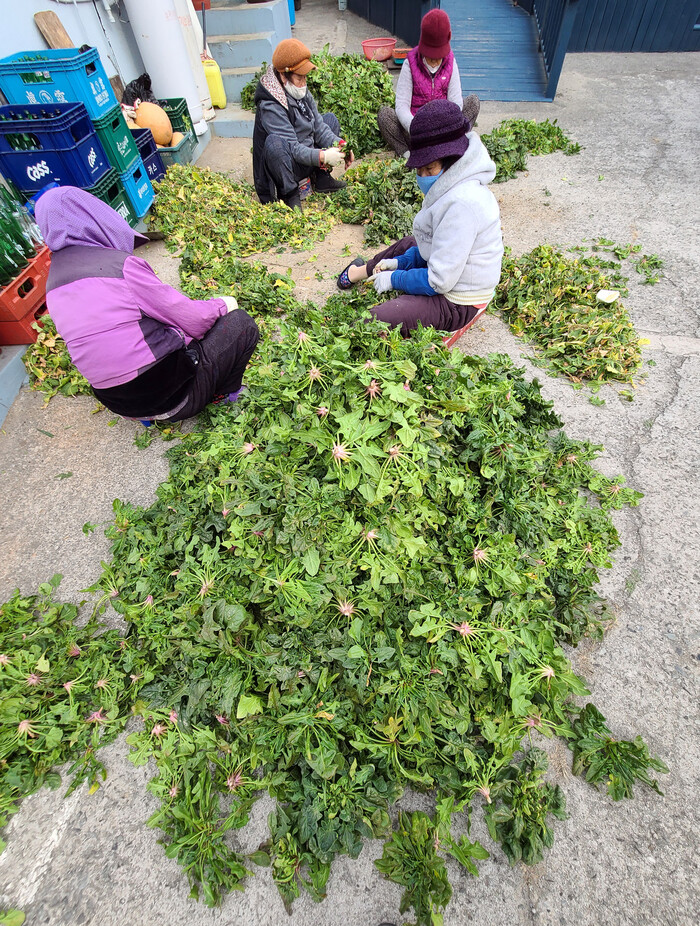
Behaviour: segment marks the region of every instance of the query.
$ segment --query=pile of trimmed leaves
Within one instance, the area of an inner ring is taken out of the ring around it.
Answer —
[[[19,801],[45,785],[56,789],[61,780],[54,767],[70,762],[71,785],[68,793],[86,779],[94,791],[107,773],[95,754],[98,748],[113,740],[124,727],[127,711],[136,691],[135,680],[130,678],[124,636],[113,629],[102,633],[95,616],[81,628],[76,625],[77,608],[73,605],[56,603],[53,596],[62,576],[56,576],[40,587],[36,596],[23,596],[16,592],[11,599],[0,606],[0,828],[17,809]]]
[[[209,299],[216,293],[235,296],[239,306],[254,317],[259,325],[266,319],[276,319],[299,311],[299,303],[294,294],[294,283],[289,276],[270,272],[259,262],[249,263],[230,256],[214,257],[188,250],[184,255],[180,265],[181,290],[189,297],[195,299]]]
[[[533,362],[555,373],[562,373],[576,383],[631,382],[641,363],[639,337],[620,299],[610,304],[597,300],[599,291],[615,289],[626,294],[625,281],[617,272],[618,264],[595,257],[569,257],[549,245],[542,245],[517,259],[508,254],[504,258],[502,276],[493,304],[502,311],[515,334],[523,337],[535,347],[537,354]]]
[[[358,856],[365,838],[389,838],[379,869],[406,888],[405,906],[413,906],[420,924],[435,922],[450,895],[441,851],[474,872],[486,849],[450,832],[452,818],[483,802],[491,834],[512,860],[536,861],[552,840],[551,818],[564,815],[564,795],[543,779],[547,757],[527,748],[533,734],[562,736],[574,751],[577,771],[621,797],[638,779],[657,787],[648,770],[664,770],[641,742],[618,743],[591,705],[582,710],[570,699],[588,694],[561,647],[599,629],[602,603],[593,587],[619,540],[607,511],[638,501],[638,494],[591,468],[599,448],[566,438],[551,407],[506,357],[470,358],[444,350],[428,330],[409,340],[359,316],[371,297],[356,293],[332,297],[323,312],[294,305],[277,338],[261,342],[246,377],[248,389],[239,404],[210,409],[204,426],[170,450],[171,472],[151,509],[116,503],[112,565],[98,586],[128,623],[132,672],[153,678],[139,693],[144,729],[129,736],[135,763],[156,762],[150,789],[162,802],[150,822],[209,904],[241,885],[251,864],[269,864],[286,904],[305,889],[321,900],[336,855]],[[267,842],[249,857],[234,851],[228,833],[246,824],[251,806],[264,790],[276,800]],[[404,814],[393,836],[389,810],[405,788],[437,791],[436,818]]]
[[[380,150],[385,147],[377,125],[376,115],[382,106],[393,106],[395,101],[392,78],[381,63],[369,60],[358,54],[331,55],[327,44],[321,54],[311,56],[316,69],[308,75],[308,88],[317,104],[320,113],[331,112],[338,118],[345,139],[357,158],[370,152]],[[253,111],[255,91],[259,80],[268,65],[264,63],[253,79],[246,85],[241,95],[241,107]]]
[[[415,173],[406,168],[404,159],[369,159],[347,171],[342,177],[348,184],[346,188],[334,195],[329,206],[341,222],[348,224],[363,224],[365,228],[365,241],[368,246],[387,245],[412,233],[413,220],[420,208],[423,197],[415,181]]]
[[[162,804],[149,821],[187,873],[194,891],[211,904],[243,883],[253,864],[268,864],[287,905],[304,890],[321,900],[336,855],[358,856],[365,838],[387,839],[378,870],[406,888],[401,909],[413,907],[419,924],[435,924],[451,894],[444,858],[453,858],[473,875],[488,851],[478,843],[452,834],[452,822],[482,805],[491,836],[511,861],[536,862],[553,840],[552,820],[566,815],[562,790],[544,780],[547,754],[531,746],[531,736],[560,736],[572,748],[574,770],[618,799],[665,768],[640,741],[617,741],[594,706],[577,707],[571,697],[589,694],[561,648],[600,630],[604,607],[593,586],[619,540],[607,512],[638,500],[639,494],[591,468],[599,448],[567,439],[541,391],[504,357],[469,358],[446,352],[428,329],[407,340],[362,316],[375,297],[359,290],[331,298],[322,311],[295,302],[288,280],[226,256],[183,260],[183,284],[193,296],[241,284],[267,318],[286,315],[277,335],[261,342],[247,373],[248,390],[236,406],[212,407],[202,425],[170,451],[171,473],[150,510],[116,502],[112,562],[97,586],[128,622],[126,635],[52,625],[51,640],[22,637],[30,620],[35,633],[59,607],[17,596],[1,610],[3,634],[13,614],[20,633],[4,638],[0,685],[10,678],[12,715],[1,714],[3,743],[14,742],[24,719],[26,783],[12,794],[12,803],[46,779],[51,765],[74,757],[78,774],[96,780],[95,747],[119,729],[129,704],[145,725],[129,737],[134,763],[156,762],[149,788]],[[254,800],[266,790],[276,801],[267,842],[247,857],[233,849],[229,831],[245,826]],[[390,808],[406,788],[436,792],[436,814],[403,814],[392,828]],[[57,748],[44,726],[63,725]]]
[[[503,182],[516,176],[517,172],[526,171],[528,155],[548,154],[560,150],[567,156],[581,152],[580,145],[571,141],[557,124],[557,119],[552,123],[547,119],[542,122],[513,118],[503,121],[488,134],[481,135],[481,139],[498,168],[494,183]]]
[[[157,186],[157,194],[152,215],[152,228],[164,232],[170,249],[191,249],[216,255],[232,253],[243,256],[285,245],[295,249],[303,249],[324,238],[333,223],[332,215],[323,213],[323,201],[308,200],[303,215],[280,202],[263,205],[259,202],[252,187],[247,184],[233,181],[221,173],[191,165],[173,165]]]
[[[64,341],[57,333],[53,321],[47,317],[42,320],[41,326],[35,325],[38,332],[36,342],[28,348],[22,358],[33,388],[46,394],[45,405],[53,395],[59,394],[68,396],[82,394],[92,395],[92,391],[87,381],[72,364]]]
[[[610,239],[599,237],[590,246],[590,250],[594,252],[606,251],[613,254],[618,261],[630,260],[634,269],[639,275],[643,276],[642,285],[654,285],[659,282],[663,274],[664,261],[657,254],[642,254],[642,245],[629,243],[621,246]],[[614,268],[619,268],[619,264],[611,261],[607,266]],[[572,250],[584,250],[584,248],[572,248]]]

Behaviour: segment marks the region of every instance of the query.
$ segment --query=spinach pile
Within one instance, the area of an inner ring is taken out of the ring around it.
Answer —
[[[556,118],[552,123],[547,119],[542,122],[512,118],[501,122],[491,133],[481,135],[481,139],[497,166],[496,183],[511,179],[521,172],[527,170],[528,155],[548,154],[561,149],[566,156],[581,152],[580,145],[571,141],[557,124]]]
[[[594,240],[589,249],[594,252],[605,251],[612,253],[617,260],[630,260],[635,271],[643,277],[642,285],[654,285],[659,282],[663,274],[664,261],[656,254],[641,254],[642,245],[629,243],[622,245],[617,244],[611,239],[601,237]],[[619,264],[611,261],[608,266],[619,268]],[[584,250],[582,247],[576,250]]]
[[[575,383],[631,382],[641,363],[639,337],[620,299],[609,305],[597,299],[598,291],[614,289],[626,294],[625,279],[618,274],[619,264],[596,257],[569,257],[550,245],[541,245],[517,259],[507,253],[504,258],[501,281],[497,288],[493,305],[502,311],[513,332],[533,344],[537,353],[533,362],[556,373],[562,373]]]
[[[347,224],[363,224],[365,228],[365,241],[368,246],[387,245],[411,233],[414,218],[420,208],[423,198],[416,184],[414,171],[407,170],[404,159],[369,159],[346,171],[343,177],[347,182],[347,187],[333,196],[328,208],[335,213],[340,221]]]
[[[266,327],[266,320],[273,320],[300,311],[298,301],[294,295],[294,283],[288,275],[268,272],[265,266],[257,261],[250,263],[231,256],[214,257],[189,250],[184,253],[180,266],[181,290],[192,299],[208,299],[216,293],[235,296],[240,307],[255,317],[258,323]]]
[[[75,622],[78,610],[74,605],[56,602],[53,596],[62,576],[57,575],[39,587],[37,595],[23,596],[18,592],[0,606],[0,829],[18,808],[19,801],[46,785],[56,789],[62,780],[54,768],[67,762],[73,762],[67,773],[73,777],[68,793],[86,779],[95,791],[107,773],[96,755],[97,748],[112,741],[122,729],[139,680],[129,677],[128,661],[122,656],[127,643],[122,634],[114,630],[102,632],[95,613],[85,626],[78,627]],[[5,845],[0,839],[0,852]]]
[[[220,173],[191,165],[173,165],[157,186],[157,194],[152,215],[152,227],[165,233],[168,247],[173,250],[189,247],[199,252],[217,255],[233,252],[243,256],[285,245],[295,249],[306,249],[314,242],[323,239],[333,223],[332,215],[323,213],[324,203],[321,197],[307,200],[303,215],[280,202],[262,205],[249,184],[234,181]]]
[[[65,342],[57,333],[53,322],[47,315],[42,321],[41,326],[35,324],[38,333],[36,342],[29,346],[22,358],[33,388],[45,394],[45,405],[55,395],[59,394],[68,396],[83,394],[92,395],[92,389],[87,381],[72,364]]]
[[[382,106],[393,106],[395,101],[392,78],[380,62],[366,60],[361,54],[350,54],[332,55],[327,44],[321,53],[312,55],[312,61],[317,68],[308,75],[308,87],[316,102],[320,113],[331,112],[338,118],[345,139],[357,158],[370,152],[381,150],[384,146],[375,117]],[[267,62],[261,68],[243,90],[241,96],[241,106],[249,111],[254,109],[254,95],[259,80],[267,68]]]
[[[593,586],[619,541],[608,510],[637,502],[639,494],[591,468],[599,448],[564,436],[550,404],[506,357],[477,358],[446,352],[429,329],[409,340],[362,315],[372,296],[355,292],[332,297],[322,311],[290,303],[276,338],[262,341],[247,374],[248,390],[236,406],[211,407],[201,427],[170,450],[171,472],[150,509],[115,502],[111,567],[97,586],[127,621],[131,672],[148,679],[134,708],[144,728],[128,737],[136,764],[154,760],[157,773],[148,786],[162,803],[150,821],[208,904],[243,883],[251,864],[268,864],[287,905],[304,890],[321,900],[336,855],[358,856],[365,837],[389,838],[379,870],[403,885],[420,924],[435,922],[451,893],[439,848],[474,873],[485,848],[450,834],[452,818],[483,802],[491,834],[512,860],[536,861],[552,839],[550,818],[564,815],[564,795],[543,779],[547,756],[528,747],[533,736],[561,736],[575,752],[577,769],[595,784],[618,774],[656,786],[649,769],[664,770],[641,742],[617,743],[600,715],[571,701],[589,694],[561,647],[600,630],[604,607]],[[267,842],[249,857],[235,851],[227,834],[246,824],[252,803],[265,790],[276,800]],[[404,814],[392,835],[390,808],[406,787],[437,792],[436,818]]]

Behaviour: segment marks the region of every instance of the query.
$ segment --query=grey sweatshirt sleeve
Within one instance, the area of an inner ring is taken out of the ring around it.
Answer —
[[[449,101],[458,105],[461,109],[463,105],[463,96],[459,71],[457,64],[454,62],[450,81],[448,87],[448,92],[447,97]]]
[[[398,118],[405,131],[409,132],[410,127],[413,117],[411,113],[411,108],[413,89],[413,83],[409,60],[407,58],[403,63],[397,84],[395,109]],[[456,68],[453,68],[453,76]]]
[[[316,148],[309,148],[299,142],[292,126],[282,106],[278,103],[271,100],[263,100],[258,105],[258,111],[263,127],[268,134],[274,134],[289,142],[292,157],[297,163],[311,167],[320,167],[320,150]]]

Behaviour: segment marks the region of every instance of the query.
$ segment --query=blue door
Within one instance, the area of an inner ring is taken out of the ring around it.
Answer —
[[[532,0],[532,14],[513,4],[513,0],[441,0],[440,6],[450,17],[452,25],[452,46],[458,65],[465,95],[474,92],[483,100],[525,101],[551,101],[554,97],[576,11],[576,0]]]

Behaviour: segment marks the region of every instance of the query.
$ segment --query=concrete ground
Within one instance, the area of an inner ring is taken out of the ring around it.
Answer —
[[[555,119],[585,150],[571,159],[559,154],[532,159],[528,173],[493,189],[500,200],[506,242],[518,253],[544,241],[569,246],[603,235],[621,243],[633,240],[665,260],[665,278],[654,288],[633,281],[627,304],[641,337],[647,338],[644,378],[630,403],[610,387],[601,391],[605,406],[591,406],[588,393],[546,376],[523,359],[529,375],[537,375],[572,436],[605,444],[600,466],[608,473],[622,472],[645,496],[639,508],[615,515],[623,546],[601,584],[618,618],[602,644],[583,644],[572,656],[616,734],[627,738],[639,733],[670,768],[661,797],[640,787],[635,801],[617,805],[570,774],[567,752],[557,749],[552,767],[566,793],[571,818],[555,825],[555,845],[541,865],[511,868],[485,835],[477,809],[473,830],[493,852],[476,880],[451,868],[454,897],[445,914],[445,926],[474,922],[489,926],[688,926],[697,922],[700,899],[697,793],[700,763],[698,709],[700,566],[700,399],[700,268],[698,264],[698,57],[693,55],[587,55],[568,56],[554,104],[484,104],[478,128],[485,132],[507,115]],[[0,859],[0,903],[25,910],[28,924],[59,926],[212,926],[216,924],[315,926],[373,926],[383,921],[398,923],[399,888],[381,879],[371,862],[382,853],[379,843],[366,845],[359,860],[339,859],[332,870],[327,901],[319,906],[302,896],[288,920],[267,870],[260,870],[243,893],[229,896],[220,909],[210,910],[190,899],[185,879],[143,823],[157,806],[145,789],[149,770],[131,767],[123,738],[103,752],[110,777],[93,797],[83,788],[66,800],[46,790],[25,801],[4,834],[9,845]],[[82,523],[108,524],[114,497],[148,505],[168,470],[161,442],[141,451],[131,443],[138,427],[94,409],[90,398],[55,399],[44,409],[41,396],[23,388],[0,431],[0,602],[17,586],[27,593],[56,571],[65,574],[60,596],[81,601],[81,589],[95,580],[110,551],[99,531],[85,538]],[[289,255],[301,293],[324,298],[332,292],[344,242],[360,247],[360,230],[341,228],[315,250],[321,260],[309,265],[306,255]],[[489,317],[459,345],[470,353],[506,352],[519,361],[525,349],[498,317]],[[320,44],[325,9],[325,36],[343,35],[333,4],[304,0],[295,33],[313,48]],[[249,141],[213,141],[203,160],[240,176],[249,170]],[[269,801],[259,801],[249,827],[235,837],[247,851],[263,839]],[[147,255],[164,280],[177,282],[177,263],[158,244]],[[406,808],[425,807],[425,799],[407,794],[401,804]],[[347,14],[347,43],[350,47],[351,22],[362,22]]]

